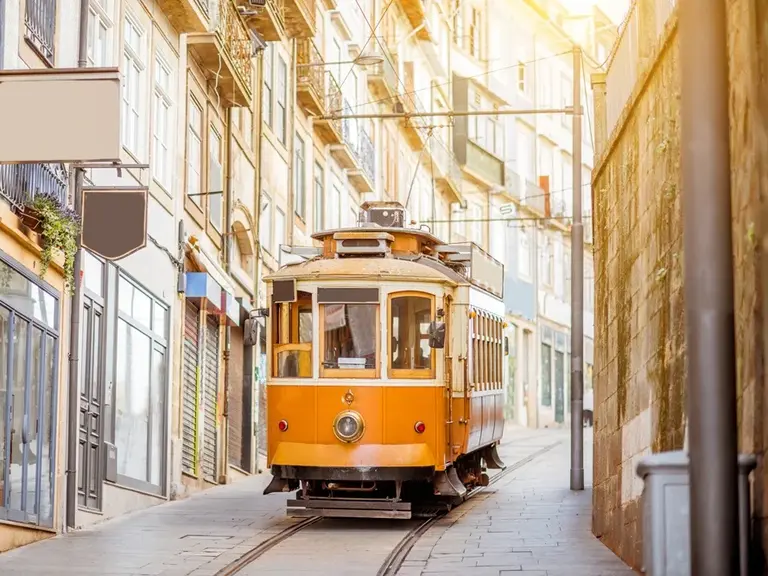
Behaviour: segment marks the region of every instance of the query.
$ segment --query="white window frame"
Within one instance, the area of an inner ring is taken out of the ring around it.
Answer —
[[[111,65],[113,60],[112,47],[112,43],[114,23],[111,14],[112,11],[111,0],[92,0],[89,4],[88,33],[87,60],[89,67],[107,67]],[[100,49],[101,58],[96,59],[96,47],[101,43]],[[100,41],[98,32],[103,29],[105,34],[102,41]]]
[[[279,130],[276,125],[275,129],[278,139],[282,144],[286,144],[287,140],[287,111],[288,89],[288,67],[286,61],[278,54],[277,77],[277,112],[281,120]],[[284,78],[281,86],[281,74],[283,70],[285,71]]]
[[[203,108],[191,94],[189,96],[189,109],[187,127],[187,151],[186,174],[186,188],[189,199],[196,205],[202,209],[202,178],[203,156],[203,139],[202,135],[203,119]],[[194,110],[199,110],[199,123],[196,127],[193,123],[193,114]],[[197,164],[195,167],[192,152],[194,145],[197,150]],[[190,183],[195,182],[194,188]]]
[[[272,208],[272,202],[271,198],[266,192],[262,192],[260,211],[259,234],[260,245],[269,253],[272,254],[273,227]]]
[[[144,28],[128,13],[124,22],[124,28],[127,34],[129,28],[135,32],[137,37],[137,45],[132,45],[126,36],[123,40],[123,72],[122,109],[122,131],[123,147],[137,158],[142,158],[144,151],[144,130],[142,98],[146,63],[144,59],[146,51],[146,34]],[[133,80],[136,84],[129,85],[129,80]]]
[[[208,220],[216,231],[220,233],[223,228],[224,212],[225,208],[223,194],[224,175],[223,154],[223,138],[215,126],[212,123],[209,127],[208,142],[208,164],[209,168],[208,181]],[[213,189],[213,183],[211,178],[213,171],[210,164],[214,161],[216,162],[220,176],[220,182],[222,190]],[[218,203],[218,218],[214,218],[213,207],[214,203]],[[214,147],[214,142],[217,142],[216,149]]]
[[[172,151],[174,116],[174,104],[171,94],[174,84],[174,75],[171,67],[162,56],[156,54],[155,65],[155,77],[153,97],[153,129],[152,170],[153,178],[168,194],[172,195],[173,172]],[[163,87],[159,74],[165,74],[167,85]],[[164,109],[164,122],[161,122],[160,113]]]

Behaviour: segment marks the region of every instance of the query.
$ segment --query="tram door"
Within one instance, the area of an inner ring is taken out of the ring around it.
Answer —
[[[446,432],[445,436],[447,445],[447,448],[445,457],[446,463],[452,458],[453,450],[452,446],[454,442],[452,438],[452,408],[453,386],[452,367],[451,324],[452,315],[451,306],[451,296],[445,296],[444,301],[445,341],[445,345],[443,350],[444,356],[444,386],[446,402]],[[432,350],[433,355],[438,351]]]

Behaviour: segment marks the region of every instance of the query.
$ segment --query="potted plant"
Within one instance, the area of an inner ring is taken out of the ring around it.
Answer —
[[[54,250],[60,251],[64,256],[64,266],[65,286],[71,292],[74,288],[74,260],[77,249],[77,239],[80,232],[80,220],[75,212],[64,205],[58,196],[50,193],[37,193],[25,204],[23,221],[28,221],[36,224],[33,229],[39,232],[42,238],[41,262],[40,277],[44,277],[53,258]]]

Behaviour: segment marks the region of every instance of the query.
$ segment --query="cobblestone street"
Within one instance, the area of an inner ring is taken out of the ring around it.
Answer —
[[[534,431],[511,428],[501,453],[507,465],[516,469],[436,523],[415,543],[398,573],[403,576],[429,575],[612,576],[634,573],[590,534],[591,489],[579,494],[568,491],[568,432],[559,430]],[[0,555],[0,572],[4,575],[119,575],[212,576],[264,541],[299,521],[285,516],[283,496],[261,496],[267,477],[261,476],[137,513],[85,530],[59,537]],[[279,543],[241,571],[242,576],[272,574],[375,575],[388,554],[418,521],[393,521],[325,519]],[[586,481],[591,483],[591,449],[586,450]],[[585,441],[591,447],[591,431],[587,431]]]

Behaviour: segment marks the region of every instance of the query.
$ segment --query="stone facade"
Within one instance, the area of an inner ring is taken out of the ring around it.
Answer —
[[[595,225],[596,309],[595,330],[595,445],[593,531],[631,566],[641,567],[642,541],[639,501],[643,483],[635,475],[636,462],[645,454],[684,447],[686,415],[685,327],[683,281],[680,146],[680,65],[676,13],[647,52],[643,51],[640,77],[614,131],[599,149],[593,180]],[[739,450],[763,455],[768,442],[764,418],[766,321],[764,300],[767,294],[768,213],[764,207],[768,198],[768,102],[765,82],[768,59],[768,10],[760,0],[728,0],[728,19],[731,89],[730,99],[735,308],[737,344]],[[763,527],[768,508],[767,473],[759,457],[760,466],[754,475],[754,518],[762,549],[768,549],[768,529]],[[604,108],[603,102],[595,101],[596,112]],[[596,132],[604,120],[597,116]],[[605,93],[595,89],[596,100]]]

